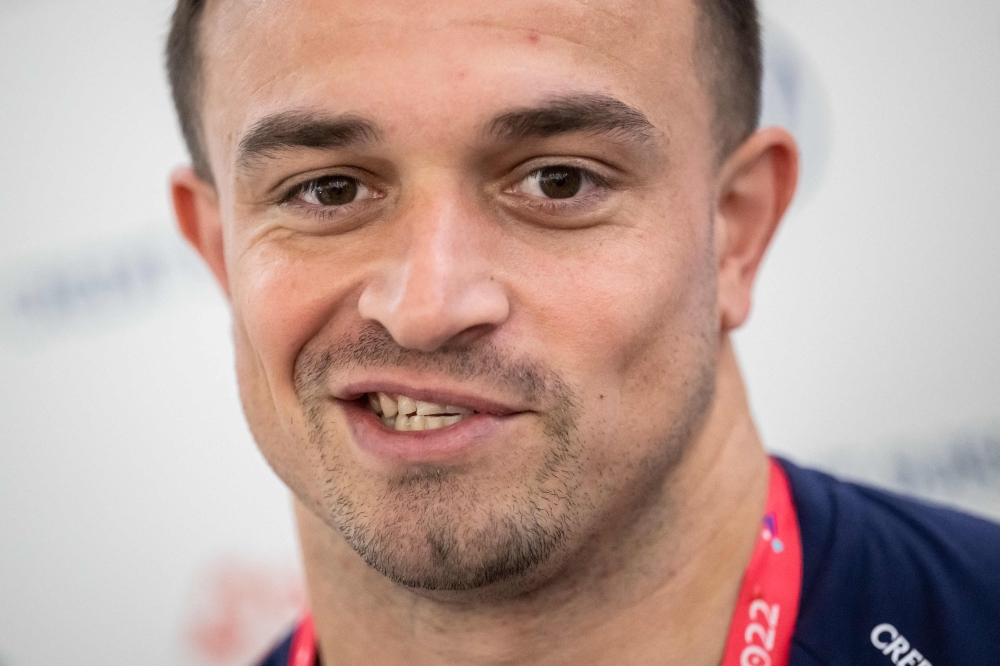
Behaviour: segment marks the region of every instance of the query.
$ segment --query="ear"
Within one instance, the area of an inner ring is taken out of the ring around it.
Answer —
[[[749,316],[753,282],[765,252],[794,194],[798,173],[798,151],[794,139],[786,130],[772,127],[756,132],[728,158],[720,171],[716,208],[716,250],[718,261],[718,301],[721,330],[727,332],[741,326]]]
[[[217,193],[214,186],[200,179],[190,167],[179,167],[171,174],[170,183],[172,200],[175,214],[180,231],[201,256],[215,276],[226,297],[229,298],[228,279],[224,254],[222,224]]]

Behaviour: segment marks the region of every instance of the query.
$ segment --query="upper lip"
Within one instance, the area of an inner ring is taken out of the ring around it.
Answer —
[[[355,400],[368,393],[383,393],[406,396],[416,400],[442,405],[460,407],[499,416],[505,416],[529,410],[465,390],[442,387],[429,388],[430,382],[421,382],[422,386],[412,383],[388,380],[378,380],[372,379],[345,383],[333,391],[333,397],[339,400],[350,401]]]

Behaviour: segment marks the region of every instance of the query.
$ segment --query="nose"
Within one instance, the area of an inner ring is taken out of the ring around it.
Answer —
[[[496,278],[494,259],[490,254],[491,237],[497,232],[473,205],[463,205],[459,194],[452,196],[425,197],[415,202],[392,223],[401,227],[398,231],[402,242],[390,244],[395,250],[365,286],[359,299],[359,313],[363,319],[381,324],[401,347],[430,352],[452,343],[467,343],[493,330],[508,318],[510,307],[504,288]]]

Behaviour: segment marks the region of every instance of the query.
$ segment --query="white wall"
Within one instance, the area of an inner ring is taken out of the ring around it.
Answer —
[[[762,6],[775,23],[795,39],[814,70],[828,111],[828,156],[815,190],[795,203],[762,272],[752,322],[737,340],[765,441],[778,451],[897,486],[909,479],[912,489],[964,502],[972,496],[973,506],[1000,516],[1000,492],[979,492],[1000,486],[1000,174],[1000,4],[993,0],[963,0],[959,2],[854,0],[832,3],[768,0]]]
[[[228,338],[228,312],[211,282],[173,233],[166,198],[165,173],[185,159],[162,74],[160,51],[170,9],[169,0],[5,0],[0,12],[0,664],[234,664],[260,648],[293,616],[301,598],[287,494],[256,451],[240,414]],[[1000,515],[1000,226],[1000,4],[993,0],[842,0],[836,3],[766,0],[769,41],[766,117],[789,125],[804,143],[805,185],[763,269],[752,322],[737,339],[762,433],[771,448],[791,457]]]
[[[50,666],[54,664],[238,664],[240,653],[259,650],[294,613],[297,557],[286,492],[257,453],[244,423],[237,399],[226,306],[207,276],[173,232],[167,201],[166,173],[185,158],[162,72],[160,55],[170,9],[168,1],[23,0],[0,8],[0,422],[0,659],[5,666]],[[243,637],[239,629],[267,625],[258,639]],[[277,596],[276,617],[259,600]]]

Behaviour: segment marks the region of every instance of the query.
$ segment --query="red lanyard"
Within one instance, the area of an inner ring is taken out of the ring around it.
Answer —
[[[779,464],[771,460],[769,489],[762,529],[739,593],[721,666],[787,666],[794,627],[797,618],[802,576],[802,553],[798,521],[787,477]]]
[[[739,593],[721,666],[787,666],[799,601],[802,572],[802,555],[798,521],[787,478],[782,468],[772,460],[770,464],[769,491],[762,528]],[[316,666],[316,643],[314,622],[311,614],[306,614],[296,630],[292,640],[288,666]]]
[[[316,645],[314,619],[311,613],[307,613],[297,627],[293,636],[289,655],[288,666],[316,666]]]

